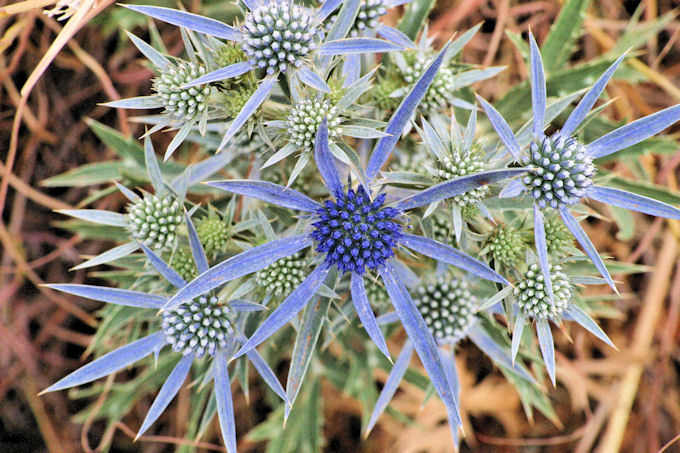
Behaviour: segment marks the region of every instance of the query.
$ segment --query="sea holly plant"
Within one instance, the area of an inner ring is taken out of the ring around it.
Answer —
[[[383,281],[393,304],[438,393],[445,403],[452,420],[458,420],[457,409],[437,354],[434,339],[414,305],[392,263],[397,249],[403,247],[500,283],[507,283],[505,279],[484,264],[451,247],[421,236],[405,233],[403,224],[406,211],[460,194],[471,189],[521,173],[523,169],[493,170],[448,181],[411,195],[385,206],[386,192],[374,197],[363,183],[357,189],[345,188],[329,146],[327,119],[323,120],[315,141],[315,159],[318,170],[332,198],[321,204],[296,191],[267,182],[251,180],[231,180],[209,183],[209,185],[234,193],[255,198],[284,207],[295,209],[310,215],[312,232],[272,242],[256,247],[219,264],[199,276],[168,301],[166,308],[170,308],[214,289],[234,279],[262,269],[277,260],[312,246],[322,259],[303,281],[255,331],[237,355],[245,353],[260,344],[294,317],[309,301],[325,281],[330,268],[337,268],[340,274],[350,274],[352,300],[368,334],[385,355],[389,354],[383,336],[378,327],[367,299],[363,278],[368,269],[376,271]],[[445,47],[402,103],[385,130],[400,130],[411,114],[409,107],[416,104],[431,82],[446,52]],[[387,160],[395,137],[387,136],[378,141],[369,161],[369,169],[382,167],[373,159]],[[367,184],[375,174],[366,172]]]
[[[407,2],[374,0],[303,2],[288,0],[248,0],[233,7],[243,18],[227,23],[179,10],[134,4],[127,8],[178,27],[184,53],[169,53],[154,29],[148,44],[130,33],[130,38],[154,69],[150,95],[108,103],[115,108],[163,109],[133,120],[151,127],[143,132],[144,146],[94,121],[90,126],[119,159],[89,164],[45,181],[49,186],[96,186],[82,206],[112,194],[126,200],[119,212],[88,209],[61,211],[75,219],[59,224],[91,240],[119,241],[114,248],[77,265],[77,269],[106,265],[90,275],[117,287],[70,284],[51,285],[57,291],[108,303],[98,314],[102,321],[87,351],[96,359],[48,388],[52,391],[82,385],[155,355],[157,368],[146,367],[109,389],[97,384],[72,391],[77,398],[110,395],[101,405],[89,405],[77,419],[105,418],[112,427],[141,400],[158,391],[138,434],[151,429],[191,373],[191,411],[184,436],[191,441],[210,436],[212,422],[218,419],[226,449],[235,453],[237,422],[230,385],[233,380],[249,400],[250,388],[263,380],[268,417],[247,436],[274,451],[322,450],[322,391],[328,383],[361,403],[363,432],[370,433],[403,381],[443,400],[455,443],[459,440],[461,390],[455,357],[460,350],[490,357],[494,374],[504,376],[516,389],[529,418],[534,407],[558,424],[543,378],[557,382],[551,323],[561,328],[574,321],[607,345],[613,345],[596,320],[612,312],[602,300],[580,294],[583,285],[614,284],[609,273],[643,272],[644,267],[603,260],[578,224],[589,216],[606,217],[581,201],[610,203],[620,224],[621,207],[668,218],[680,219],[678,207],[638,195],[648,193],[675,204],[677,196],[647,182],[625,181],[596,167],[599,158],[611,156],[654,135],[680,119],[678,105],[617,128],[599,115],[608,104],[594,105],[626,57],[602,56],[594,66],[559,69],[567,53],[556,54],[556,43],[575,44],[580,21],[562,22],[548,36],[543,57],[532,35],[527,47],[516,34],[508,35],[529,60],[529,82],[513,88],[493,106],[473,93],[472,84],[496,76],[502,67],[481,68],[465,61],[460,50],[478,36],[479,24],[438,48],[424,21],[432,2],[413,2],[396,30],[380,22],[386,10]],[[159,163],[151,142],[169,129],[175,134]],[[653,152],[677,149],[676,140],[670,137],[645,142]],[[380,392],[373,385],[376,365],[390,373]],[[559,87],[543,73],[542,56],[551,77],[558,75]],[[604,129],[612,132],[588,143],[585,139]],[[584,73],[598,80],[589,88]],[[252,362],[260,377],[249,375]]]
[[[444,273],[429,281],[424,281],[412,290],[413,299],[428,328],[432,333],[438,346],[438,351],[447,380],[455,399],[459,404],[460,396],[460,388],[455,359],[455,348],[459,342],[468,339],[494,362],[506,372],[512,373],[529,382],[534,382],[533,378],[521,364],[515,362],[506,346],[498,343],[488,331],[489,325],[482,322],[486,315],[479,309],[481,302],[465,280],[457,278],[450,273]],[[370,432],[394,395],[407,370],[413,354],[413,344],[408,340],[403,347],[388,377],[372,412],[366,430]],[[453,420],[449,420],[452,436],[456,447],[459,441],[458,427]],[[382,316],[382,321],[386,323],[392,320],[393,316]]]
[[[595,104],[605,87],[625,57],[619,57],[595,83],[572,112],[560,130],[549,136],[545,135],[546,91],[545,77],[541,55],[534,37],[530,34],[530,64],[533,122],[533,137],[527,151],[523,154],[517,139],[508,124],[493,106],[480,97],[478,98],[505,148],[527,171],[527,175],[513,181],[504,188],[499,196],[508,197],[524,195],[533,199],[535,245],[549,300],[554,303],[554,295],[551,282],[544,221],[544,210],[556,210],[566,225],[608,284],[616,291],[616,287],[601,257],[586,234],[570,211],[571,207],[587,199],[656,216],[680,220],[680,209],[659,201],[629,192],[595,184],[596,168],[593,160],[610,155],[645,140],[680,120],[680,106],[674,106],[621,127],[588,144],[582,144],[573,134]]]
[[[228,143],[271,93],[280,74],[291,74],[303,83],[321,91],[330,92],[328,85],[324,80],[328,58],[332,56],[394,51],[402,49],[400,45],[374,38],[344,38],[350,27],[350,8],[345,9],[348,13],[341,11],[337,26],[324,37],[321,24],[342,3],[337,0],[326,1],[315,11],[295,2],[286,0],[250,1],[245,2],[247,9],[244,23],[238,28],[216,20],[183,11],[151,6],[135,5],[126,5],[126,7],[149,16],[214,38],[223,39],[240,44],[248,59],[213,71],[186,83],[184,87],[195,87],[236,77],[252,71],[261,70],[267,74],[226,131],[219,148],[223,148]],[[360,0],[351,0],[348,5],[358,4]]]
[[[238,302],[223,302],[216,293],[210,293],[160,312],[157,331],[108,353],[68,375],[42,392],[51,392],[66,389],[88,383],[116,372],[152,354],[157,356],[167,345],[180,359],[160,390],[138,432],[137,438],[147,431],[167,407],[178,392],[190,371],[192,363],[207,358],[211,361],[210,372],[203,377],[214,382],[214,398],[223,438],[228,452],[236,452],[236,434],[233,405],[231,393],[230,360],[245,338],[239,329],[242,324],[242,314],[250,311],[253,307]],[[166,304],[169,297],[136,291],[77,284],[49,284],[52,289],[82,297],[103,302],[142,309],[162,309]],[[179,290],[186,286],[186,281],[149,248],[143,245],[142,249],[150,262],[162,278]],[[252,350],[246,355],[264,380],[286,402],[286,394],[271,368],[257,351]],[[193,257],[198,271],[203,272],[207,271],[208,261],[193,223],[187,213],[185,217]]]

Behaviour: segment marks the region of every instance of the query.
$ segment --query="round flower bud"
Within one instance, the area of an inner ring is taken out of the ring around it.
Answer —
[[[398,89],[404,86],[402,81],[396,76],[388,74],[387,76],[378,78],[378,83],[374,85],[371,91],[376,107],[387,112],[394,111],[398,106],[401,100],[401,97],[395,97],[389,96]]]
[[[216,50],[214,55],[216,64],[220,67],[226,67],[238,63],[244,62],[248,60],[248,58],[243,50],[238,43],[228,42]],[[247,73],[220,81],[219,84],[226,89],[234,88],[240,85],[247,78],[254,82],[254,79],[251,72],[247,72]]]
[[[549,265],[552,287],[554,298],[554,304],[552,304],[548,295],[547,289],[544,285],[544,280],[543,275],[538,264],[535,263],[530,265],[524,276],[524,279],[518,283],[514,289],[514,293],[519,308],[526,318],[558,320],[563,312],[569,305],[570,300],[572,296],[572,288],[568,278],[562,271],[561,266],[557,265]]]
[[[264,288],[266,293],[275,296],[287,297],[290,293],[300,285],[306,276],[308,263],[308,260],[304,259],[302,253],[298,252],[290,256],[280,259],[256,273],[256,279],[258,284]]]
[[[206,68],[187,61],[184,61],[176,65],[172,64],[157,77],[153,81],[153,89],[161,101],[166,111],[179,119],[187,120],[192,119],[207,109],[207,100],[213,90],[209,84],[186,88],[182,85],[206,74]]]
[[[196,227],[197,233],[207,255],[211,256],[215,256],[222,252],[226,249],[230,236],[229,225],[219,218],[213,217],[209,217],[198,222]]]
[[[547,249],[549,254],[557,256],[564,256],[568,254],[568,250],[574,246],[574,238],[570,231],[564,224],[559,216],[553,215],[546,215],[544,219],[544,225]]]
[[[318,129],[322,122],[325,116],[328,122],[329,137],[340,135],[341,131],[339,126],[342,120],[337,114],[337,108],[331,104],[328,100],[314,100],[306,99],[294,105],[287,119],[288,128],[287,133],[291,142],[299,147],[310,150],[313,149],[316,136]]]
[[[526,245],[521,231],[514,228],[506,224],[500,224],[490,233],[486,240],[488,249],[494,261],[510,266],[514,266],[524,259],[525,255]]]
[[[433,283],[423,284],[417,287],[413,298],[434,338],[439,342],[446,343],[456,343],[466,336],[468,330],[475,320],[475,311],[478,304],[476,299],[469,290],[467,282],[451,277],[441,276]]]
[[[587,189],[593,184],[592,179],[595,173],[595,167],[584,146],[572,137],[562,137],[555,134],[550,137],[546,137],[540,142],[532,142],[530,146],[530,155],[523,158],[524,165],[534,170],[522,179],[527,192],[531,194],[541,208],[548,206],[556,209],[563,206],[569,206],[579,202],[586,193]]]
[[[354,23],[347,34],[352,37],[357,37],[361,36],[364,30],[374,30],[380,25],[379,18],[387,13],[386,0],[363,0],[360,4],[359,10]],[[328,18],[328,31],[337,19],[337,12]]]
[[[161,318],[162,331],[173,350],[184,355],[193,354],[199,358],[206,354],[213,355],[219,350],[225,348],[229,345],[233,331],[229,318],[229,307],[219,304],[216,295],[204,295],[193,300],[179,305],[161,313]]]
[[[157,249],[170,245],[175,241],[177,227],[182,223],[181,207],[180,203],[169,196],[161,198],[151,194],[146,194],[143,199],[129,205],[128,210],[129,229],[133,238],[143,243],[149,247]]]
[[[280,71],[285,72],[288,66],[301,67],[305,59],[315,47],[315,39],[319,32],[312,16],[307,13],[304,7],[286,0],[272,0],[262,3],[247,15],[242,29],[244,36],[242,47],[252,65],[266,70],[267,74],[274,74]]]
[[[188,249],[182,248],[178,248],[174,254],[170,263],[171,267],[187,282],[193,280],[197,275],[197,270],[195,262],[191,253]]]
[[[478,147],[474,147],[469,153],[461,153],[456,150],[452,152],[442,160],[437,160],[437,175],[441,181],[446,181],[451,180],[456,178],[481,172],[485,169],[485,163],[481,155],[481,151]],[[452,202],[456,204],[461,208],[464,208],[476,205],[489,194],[490,190],[488,186],[483,185],[451,198]]]
[[[443,65],[436,74],[433,81],[419,105],[419,109],[425,112],[439,110],[448,106],[448,99],[452,94],[455,89],[454,78],[455,73],[451,67]],[[409,59],[407,55],[407,64],[405,68],[401,68],[401,73],[404,81],[410,84],[414,84],[422,75],[432,60],[432,56],[420,53],[411,55]]]
[[[225,93],[223,105],[229,118],[235,118],[241,111],[246,103],[257,89],[256,85],[246,85],[244,86],[234,86]],[[248,121],[253,121],[261,111],[262,107],[258,107],[253,115],[250,117]]]

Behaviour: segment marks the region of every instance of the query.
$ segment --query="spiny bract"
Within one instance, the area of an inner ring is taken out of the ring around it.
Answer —
[[[213,356],[217,350],[227,347],[233,334],[233,330],[228,316],[229,312],[228,307],[219,304],[216,296],[212,295],[199,297],[187,303],[183,303],[172,309],[162,312],[162,330],[168,342],[174,351],[182,353],[183,355],[194,354],[198,357],[202,357],[206,353]]]
[[[588,155],[586,148],[574,138],[566,138],[556,135],[544,138],[540,143],[533,141],[530,146],[530,155],[523,157],[524,165],[532,169],[531,173],[522,179],[527,191],[533,196],[541,209],[547,206],[554,208],[572,205],[580,201],[585,194],[587,188],[593,184],[592,178],[596,171],[591,159]]]
[[[522,281],[520,281],[514,289],[514,294],[516,298],[518,306],[525,316],[529,318],[559,320],[562,313],[568,308],[572,294],[572,287],[566,274],[562,272],[561,266],[557,265],[549,265],[550,276],[554,298],[554,305],[550,301],[547,290],[544,284],[544,278],[538,264],[532,263],[526,272]]]
[[[382,194],[372,201],[363,187],[359,186],[356,192],[351,189],[346,193],[336,193],[336,201],[327,200],[324,207],[318,210],[318,220],[313,224],[315,229],[310,235],[317,243],[316,251],[326,254],[325,262],[328,267],[336,264],[341,272],[351,271],[363,275],[366,267],[376,269],[383,265],[387,259],[395,255],[393,250],[402,236],[402,226],[394,220],[401,212],[391,207],[383,207],[386,194]]]
[[[132,237],[150,247],[156,249],[171,245],[175,241],[177,227],[182,223],[181,207],[180,203],[169,196],[161,197],[150,194],[145,194],[144,198],[128,206],[128,213],[129,227]]]

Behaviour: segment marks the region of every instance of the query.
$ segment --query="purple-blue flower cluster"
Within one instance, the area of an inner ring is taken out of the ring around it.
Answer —
[[[383,206],[386,194],[381,194],[373,202],[362,185],[355,192],[351,189],[344,193],[337,193],[335,201],[327,200],[322,208],[317,209],[318,219],[313,225],[315,229],[310,236],[317,242],[316,251],[325,254],[325,264],[330,267],[335,264],[342,273],[353,272],[363,275],[367,267],[376,270],[394,255],[394,249],[399,243],[403,226],[394,220],[401,214],[397,209]]]

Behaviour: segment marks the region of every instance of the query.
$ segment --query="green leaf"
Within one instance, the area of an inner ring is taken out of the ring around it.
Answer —
[[[41,181],[41,185],[47,187],[81,187],[109,183],[114,180],[118,180],[122,177],[121,170],[121,162],[109,161],[107,162],[100,162],[87,164]]]
[[[88,119],[86,121],[96,136],[122,159],[137,162],[143,169],[145,164],[144,157],[144,151],[141,145],[131,138],[124,136],[116,130],[94,120]]]
[[[610,177],[612,178],[607,179],[606,186],[628,191],[640,195],[664,202],[675,206],[680,205],[680,194],[672,192],[667,188],[650,183],[639,181],[632,181],[616,176]]]
[[[551,73],[556,69],[561,67],[568,61],[575,43],[582,34],[581,28],[590,0],[569,0],[563,7],[557,19],[551,28],[549,34],[542,47],[541,51],[544,67],[547,73]]]
[[[414,0],[406,6],[406,10],[402,18],[399,22],[397,28],[408,36],[412,40],[416,39],[428,16],[434,5],[435,1],[433,0]]]

